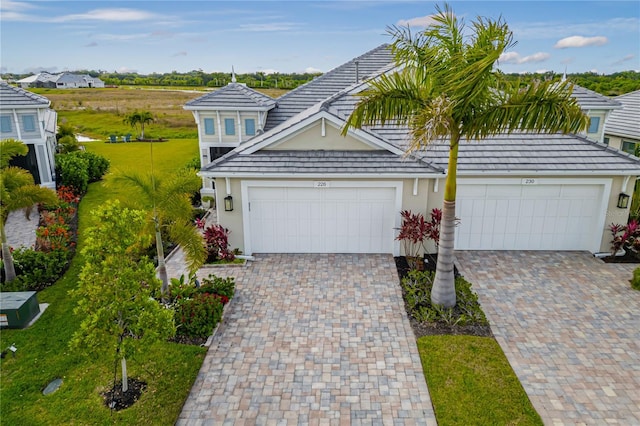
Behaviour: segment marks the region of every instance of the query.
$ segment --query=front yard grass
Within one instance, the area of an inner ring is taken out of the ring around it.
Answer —
[[[0,335],[0,349],[4,350],[13,343],[18,348],[15,358],[10,354],[0,362],[0,411],[3,425],[40,425],[63,424],[91,425],[110,424],[174,424],[178,416],[204,358],[205,348],[166,342],[159,343],[128,361],[129,375],[147,382],[147,388],[140,400],[128,409],[112,413],[103,403],[100,393],[113,385],[114,357],[113,348],[104,347],[104,354],[96,359],[69,351],[68,342],[81,321],[73,312],[75,301],[69,297],[68,291],[75,287],[83,262],[80,252],[83,244],[82,232],[91,222],[91,211],[107,199],[127,197],[125,192],[116,187],[99,182],[91,184],[79,207],[79,229],[78,250],[67,273],[54,285],[38,293],[39,303],[50,303],[49,307],[34,325],[25,330],[1,330]],[[137,168],[148,171],[149,160],[149,144],[105,144],[97,142],[87,144],[87,150],[99,153],[110,159],[114,168]],[[154,167],[160,172],[168,173],[181,167],[197,153],[197,140],[177,140],[154,145]],[[62,378],[64,382],[58,391],[46,396],[41,393],[46,385],[55,378]]]
[[[497,342],[491,337],[482,337],[462,335],[433,335],[419,338],[417,342],[424,372],[438,424],[441,426],[454,425],[539,425],[543,424]]]

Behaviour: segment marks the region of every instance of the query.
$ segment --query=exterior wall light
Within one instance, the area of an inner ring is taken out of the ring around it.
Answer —
[[[629,201],[630,196],[624,193],[620,193],[618,198],[617,207],[622,209],[626,209],[628,207]]]
[[[224,198],[224,201],[225,211],[233,211],[233,199],[231,195],[228,195],[228,196]]]

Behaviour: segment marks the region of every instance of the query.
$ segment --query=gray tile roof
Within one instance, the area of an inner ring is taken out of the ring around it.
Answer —
[[[276,174],[325,175],[340,174],[344,175],[361,174],[374,174],[382,177],[386,175],[429,174],[441,174],[442,170],[429,165],[426,161],[410,157],[402,157],[385,150],[367,151],[301,150],[262,150],[248,155],[244,155],[234,152],[220,158],[203,168],[203,172],[212,172],[219,175],[244,174],[262,174],[271,175]]]
[[[514,133],[510,135],[499,135],[477,142],[462,140],[459,151],[458,170],[461,175],[465,174],[498,172],[503,173],[534,172],[583,173],[587,175],[593,173],[612,173],[629,171],[635,174],[640,174],[640,159],[577,135],[524,133]],[[449,149],[448,140],[430,145],[426,150],[414,154],[431,160],[435,166],[446,168]]]
[[[46,98],[23,89],[12,86],[4,82],[0,82],[0,109],[13,108],[45,107],[50,106],[50,101]]]
[[[619,108],[620,104],[616,101],[608,97],[578,85],[574,85],[572,95],[583,109],[612,109]]]
[[[608,134],[640,140],[640,90],[632,92],[613,98],[622,105],[622,108],[612,111],[608,117],[605,124],[605,134]]]
[[[271,108],[275,105],[276,101],[272,98],[268,96],[239,83],[229,83],[228,85],[190,101],[185,104],[185,109],[192,110],[198,109],[243,108],[253,108],[262,110]]]
[[[277,106],[268,114],[265,131],[269,130],[317,103],[325,100],[340,91],[366,78],[379,73],[383,69],[393,64],[394,59],[389,46],[384,44],[340,66],[289,92],[277,99]],[[358,76],[356,79],[356,67]]]

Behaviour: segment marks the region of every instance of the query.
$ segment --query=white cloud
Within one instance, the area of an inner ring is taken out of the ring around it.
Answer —
[[[312,67],[307,67],[306,69],[305,67],[304,73],[314,74],[317,73],[322,73],[322,71],[316,68]]]
[[[3,0],[0,4],[0,8],[3,12],[8,11],[20,11],[33,9],[37,7],[32,4],[24,2],[18,2],[10,0]]]
[[[499,57],[499,62],[507,64],[507,63],[518,64],[531,63],[544,62],[552,56],[548,53],[544,52],[538,52],[531,55],[526,56],[522,57],[519,53],[515,52],[507,52],[509,53],[504,53]]]
[[[610,28],[615,28],[616,32],[628,32],[636,34],[640,27],[640,19],[636,17],[628,18],[613,18],[603,21],[599,21],[575,23],[563,21],[525,22],[520,22],[510,23],[510,28],[515,34],[517,39],[524,39],[559,38],[566,37],[571,34],[591,34],[601,32],[605,29]]]
[[[577,47],[596,46],[600,46],[608,43],[607,37],[601,36],[588,37],[578,36],[571,36],[558,40],[554,46],[556,48],[562,49],[566,48]]]
[[[421,17],[416,17],[405,20],[401,19],[395,24],[400,27],[418,27],[423,28],[427,27],[436,23],[432,15],[429,15]]]
[[[279,71],[275,69],[264,69],[260,71],[262,72],[266,75],[276,74],[280,72]]]
[[[121,73],[137,73],[137,70],[135,69],[129,68],[125,66],[123,66],[118,68],[117,68],[116,72]]]
[[[631,60],[635,58],[635,55],[633,54],[629,54],[614,62],[613,61],[613,65],[620,65]]]
[[[140,10],[124,8],[114,8],[112,9],[95,9],[85,13],[77,14],[64,15],[56,17],[51,20],[53,22],[90,21],[128,22],[130,22],[157,19],[157,15],[152,13]]]

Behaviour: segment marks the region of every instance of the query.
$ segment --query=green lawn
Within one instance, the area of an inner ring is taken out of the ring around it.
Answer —
[[[71,353],[67,344],[81,320],[72,312],[75,304],[68,294],[75,284],[84,259],[78,254],[65,276],[54,285],[38,294],[39,302],[51,304],[40,319],[27,330],[3,330],[0,334],[0,348],[5,349],[14,342],[18,349],[15,358],[10,355],[0,362],[0,409],[2,425],[101,424],[174,424],[200,367],[206,352],[204,348],[164,342],[157,344],[128,362],[129,375],[148,382],[148,387],[139,401],[129,409],[113,413],[103,405],[100,392],[112,386],[114,362],[113,348],[105,348],[103,357],[89,358],[79,353]],[[135,168],[141,171],[150,166],[149,143],[109,144],[95,142],[87,144],[87,150],[99,153],[110,159],[115,169]],[[168,173],[181,167],[197,153],[197,140],[175,140],[153,144],[154,167],[161,172]],[[91,211],[107,199],[126,195],[117,188],[98,182],[91,185],[79,208],[80,234],[78,245],[82,248],[82,231],[91,223]],[[63,386],[56,392],[45,397],[41,392],[48,383],[55,378],[64,378]]]
[[[418,339],[418,347],[426,380],[428,385],[437,420],[440,426],[459,425],[539,425],[543,424],[497,342],[492,338],[486,337],[441,335],[443,336],[426,336]]]

